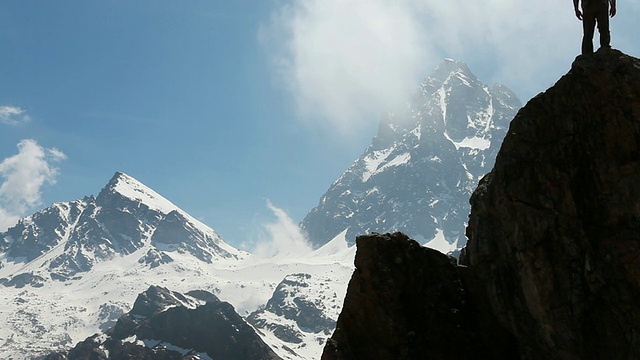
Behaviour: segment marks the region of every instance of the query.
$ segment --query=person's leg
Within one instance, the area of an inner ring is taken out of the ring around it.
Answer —
[[[610,38],[609,19],[608,8],[600,10],[597,14],[597,21],[598,29],[600,37],[600,47],[604,47],[606,48],[610,47]]]
[[[595,14],[591,13],[586,13],[586,11],[583,15],[583,33],[582,50],[582,54],[589,54],[593,53],[593,39],[595,28],[596,23],[596,19]]]

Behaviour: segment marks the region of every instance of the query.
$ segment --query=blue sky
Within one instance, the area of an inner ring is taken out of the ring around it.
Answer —
[[[491,0],[474,5],[462,0],[440,2],[413,0],[239,0],[39,1],[0,1],[0,162],[3,185],[0,189],[0,227],[54,202],[67,201],[98,193],[116,170],[130,174],[218,231],[230,244],[249,246],[264,237],[264,225],[275,220],[273,209],[282,209],[298,223],[335,179],[356,159],[370,142],[382,113],[403,101],[445,56],[465,61],[483,82],[506,84],[524,101],[551,85],[568,70],[579,50],[581,29],[569,1],[561,7],[556,0],[539,0],[537,5]],[[639,31],[634,23],[640,14],[640,0],[620,2],[618,15],[612,20],[613,47],[640,57]]]

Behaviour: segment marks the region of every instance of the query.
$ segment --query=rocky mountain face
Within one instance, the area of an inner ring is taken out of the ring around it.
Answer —
[[[110,260],[119,255],[128,255],[147,245],[151,245],[148,254],[139,260],[152,266],[172,260],[170,252],[190,253],[203,261],[211,262],[217,259],[240,258],[246,255],[228,245],[211,229],[190,216],[143,184],[123,173],[116,173],[106,187],[102,189],[97,197],[86,197],[82,200],[56,204],[22,220],[15,226],[0,235],[0,242],[7,261],[28,263],[48,253],[49,258],[40,265],[37,274],[29,274],[37,284],[37,276],[50,277],[55,280],[64,281],[80,273],[89,271],[97,262]]]
[[[247,318],[248,322],[258,329],[266,329],[271,331],[276,337],[285,342],[299,344],[310,341],[322,344],[335,328],[336,321],[343,298],[338,296],[337,292],[332,289],[335,279],[329,278],[318,278],[310,274],[300,273],[288,275],[277,287],[265,307],[254,312]],[[308,339],[306,333],[313,334],[314,339]]]
[[[404,108],[391,114],[380,123],[378,133],[364,153],[334,182],[315,208],[306,216],[301,225],[317,247],[347,228],[347,239],[354,239],[358,235],[373,232],[401,231],[425,243],[436,239],[442,251],[452,250],[465,244],[464,230],[469,212],[468,199],[480,178],[490,170],[509,123],[522,105],[512,91],[501,85],[487,86],[480,82],[464,63],[446,59],[421,85],[419,90]]]
[[[335,332],[325,348],[323,359],[349,359],[378,358],[375,354],[395,351],[395,359],[431,358],[444,359],[632,359],[640,357],[638,326],[640,322],[640,225],[640,193],[637,185],[640,180],[640,60],[614,50],[604,49],[593,55],[578,57],[569,72],[550,89],[531,100],[514,119],[492,170],[481,182],[471,198],[472,208],[467,233],[469,241],[461,257],[461,266],[450,265],[442,255],[432,254],[405,239],[399,246],[399,235],[379,235],[358,240],[356,267]],[[413,301],[413,288],[422,301]]]
[[[232,358],[245,355],[234,351],[247,350],[250,358],[259,358],[261,345],[245,331],[251,329],[233,310],[251,320],[260,339],[280,358],[293,360],[317,358],[334,328],[346,290],[346,284],[353,269],[354,247],[348,247],[343,233],[322,247],[294,257],[263,258],[240,251],[225,243],[215,232],[148,187],[128,175],[117,173],[98,195],[54,205],[25,218],[0,236],[0,318],[7,319],[0,329],[0,358],[37,358],[53,353],[70,358],[89,358],[94,357],[155,359],[192,358],[211,351]],[[216,341],[235,343],[235,350],[203,347],[201,341],[221,345]],[[215,339],[205,337],[214,328],[219,330]],[[232,321],[233,334],[227,325],[214,325]],[[164,293],[160,287],[178,291]],[[115,327],[120,330],[104,335]],[[201,323],[202,318],[215,322]],[[182,302],[173,304],[171,298]],[[135,335],[140,341],[131,340]]]
[[[49,355],[44,359],[105,359],[112,358],[161,359],[195,359],[262,360],[281,359],[261,339],[256,333],[235,311],[229,303],[222,302],[213,294],[203,291],[190,292],[184,295],[161,287],[153,286],[138,296],[131,311],[120,318],[113,329],[101,336],[93,336],[82,342],[69,351]],[[114,354],[123,354],[122,358]]]
[[[246,321],[252,325],[272,348],[284,359],[290,360],[309,359],[318,359],[328,338],[333,332],[346,292],[346,286],[353,269],[353,260],[355,256],[355,246],[348,246],[345,236],[347,232],[342,232],[328,243],[297,260],[308,265],[296,266],[299,270],[293,273],[295,262],[286,261],[281,265],[290,272],[274,288],[268,301],[246,317]],[[262,272],[254,276],[259,278],[264,276]]]

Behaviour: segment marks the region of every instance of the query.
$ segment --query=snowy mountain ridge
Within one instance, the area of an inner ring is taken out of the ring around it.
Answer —
[[[147,262],[157,258],[161,261],[172,261],[168,252],[190,252],[202,260],[209,262],[231,258],[240,259],[249,255],[226,244],[214,230],[198,221],[152,190],[126,174],[116,173],[105,188],[98,195],[70,202],[55,204],[24,219],[0,236],[3,247],[1,278],[5,273],[14,274],[18,271],[33,271],[31,275],[63,281],[89,270],[99,262],[111,260],[118,256],[131,254],[142,248],[147,248]]]
[[[331,186],[321,198],[318,205],[308,213],[301,225],[315,246],[320,246],[343,231],[347,231],[346,239],[353,239],[360,234],[401,231],[429,246],[446,253],[465,245],[464,228],[470,208],[467,200],[480,178],[491,168],[510,121],[521,106],[520,102],[510,90],[503,85],[485,86],[463,62],[446,59],[426,78],[405,108],[392,112],[380,123],[377,134],[371,144]]]
[[[240,315],[247,316],[264,308],[282,281],[292,274],[304,274],[297,290],[289,289],[292,298],[307,298],[306,294],[339,300],[330,305],[340,307],[352,269],[355,247],[347,247],[344,237],[336,239],[325,246],[294,258],[263,259],[236,249],[226,243],[210,228],[198,221],[154,191],[126,174],[117,173],[98,196],[53,205],[21,220],[17,225],[0,235],[3,246],[0,255],[0,314],[9,321],[0,330],[0,358],[28,358],[71,347],[79,341],[113,326],[118,318],[130,310],[137,296],[151,286],[160,286],[181,293],[197,290],[207,291],[232,304]],[[294,317],[291,329],[312,343],[289,343],[274,334],[278,327],[258,328],[266,343],[284,359],[304,359],[317,357],[337,318],[337,309],[318,305],[319,318],[329,320],[330,328],[316,331],[299,328]],[[269,317],[271,313],[268,309],[262,312],[263,317]],[[185,307],[201,306],[201,303],[185,304]],[[330,286],[319,285],[329,281],[334,283]],[[279,315],[275,314],[271,318],[279,321]]]

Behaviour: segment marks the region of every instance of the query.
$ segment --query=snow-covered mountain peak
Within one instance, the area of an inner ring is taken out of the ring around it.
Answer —
[[[122,172],[116,172],[107,185],[99,194],[97,198],[103,198],[110,195],[118,194],[135,202],[141,203],[145,205],[150,209],[166,214],[178,209],[178,207],[164,197],[134,178]]]
[[[331,186],[303,221],[302,226],[315,246],[320,247],[348,227],[346,238],[351,242],[358,235],[374,232],[382,233],[400,231],[426,243],[436,240],[441,250],[465,244],[464,229],[469,210],[468,200],[479,179],[491,168],[509,125],[521,104],[513,92],[501,85],[487,86],[478,79],[464,62],[446,58],[425,80],[404,107],[390,112],[388,117],[381,120],[378,131],[371,144]]]
[[[152,285],[144,292],[139,295],[134,303],[131,313],[138,317],[143,317],[145,318],[164,311],[171,307],[182,306],[189,309],[194,309],[206,303],[206,301],[187,295],[176,292],[160,286]],[[211,294],[209,295],[215,297],[215,295]]]
[[[307,252],[293,256],[259,259],[228,244],[211,228],[199,221],[141,182],[126,174],[117,172],[97,196],[88,196],[76,201],[58,203],[27,217],[6,232],[0,234],[0,298],[5,299],[0,306],[0,316],[8,320],[6,326],[0,328],[0,358],[33,358],[54,350],[62,350],[99,331],[109,329],[124,314],[130,311],[135,323],[158,311],[164,314],[176,308],[207,308],[200,300],[210,301],[193,290],[202,290],[232,304],[240,314],[248,315],[264,306],[283,280],[289,286],[283,287],[294,301],[285,303],[289,319],[267,310],[262,316],[264,326],[259,327],[260,335],[284,359],[318,358],[325,340],[333,329],[353,266],[355,247],[349,248],[343,235],[316,252],[306,246]],[[293,344],[279,335],[282,324],[297,335]]]
[[[429,91],[425,89],[425,87],[432,88],[438,88],[444,86],[449,86],[459,84],[469,87],[474,87],[481,83],[464,62],[451,59],[445,59],[422,84],[423,91]]]
[[[348,229],[347,228],[326,244],[307,255],[303,258],[309,260],[318,259],[324,261],[330,259],[336,262],[348,263],[355,257],[356,247],[355,245],[350,245],[346,237]]]
[[[467,74],[472,75],[472,73],[468,66],[465,62],[457,60],[450,58],[445,58],[435,69],[430,77],[435,77],[442,74],[459,73],[463,73]]]
[[[177,253],[188,254],[201,261],[211,263],[231,259],[245,258],[247,254],[225,243],[215,231],[191,216],[153,190],[132,177],[118,172],[100,192],[97,197],[86,197],[81,200],[55,204],[24,219],[4,233],[0,233],[0,250],[7,250],[0,257],[4,264],[14,264],[5,270],[7,274],[13,272],[12,268],[25,268],[24,273],[29,275],[32,282],[35,275],[60,281],[66,281],[77,275],[88,272],[98,263],[141,252],[138,256],[140,262],[152,267],[171,262]]]

